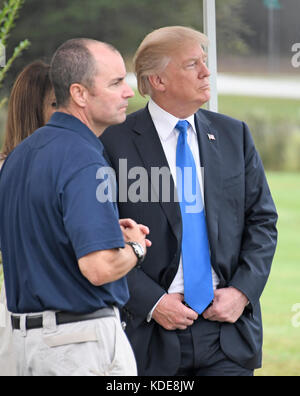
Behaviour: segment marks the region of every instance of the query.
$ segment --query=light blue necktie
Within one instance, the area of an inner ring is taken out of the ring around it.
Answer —
[[[188,121],[179,121],[176,127],[180,132],[178,139],[176,156],[177,176],[177,187],[180,203],[183,226],[182,255],[184,279],[184,286],[185,302],[194,310],[200,314],[205,310],[212,301],[214,297],[211,266],[209,245],[206,222],[203,203],[199,181],[197,175],[195,161],[187,141],[187,130],[189,125]]]

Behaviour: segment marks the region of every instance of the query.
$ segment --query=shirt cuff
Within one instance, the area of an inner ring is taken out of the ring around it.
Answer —
[[[154,311],[159,303],[162,299],[167,293],[165,293],[157,302],[153,308],[152,309],[147,316],[147,320],[148,324],[152,319],[152,316]]]

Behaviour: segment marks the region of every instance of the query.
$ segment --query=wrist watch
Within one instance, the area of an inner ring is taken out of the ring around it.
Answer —
[[[134,252],[138,259],[137,265],[139,265],[144,261],[145,255],[145,250],[143,246],[140,243],[136,242],[126,242],[127,245],[131,246]]]

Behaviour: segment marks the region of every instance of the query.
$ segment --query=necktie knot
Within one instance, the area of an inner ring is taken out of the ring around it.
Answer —
[[[178,121],[178,123],[176,125],[176,129],[177,129],[182,133],[186,135],[187,134],[187,130],[189,125],[189,122],[185,120],[180,120],[182,121]]]

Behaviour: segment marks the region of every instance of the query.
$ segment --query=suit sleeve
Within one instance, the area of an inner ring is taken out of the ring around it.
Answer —
[[[244,123],[244,142],[245,164],[245,224],[239,260],[239,265],[229,285],[238,289],[244,293],[248,298],[253,308],[257,304],[266,284],[275,252],[277,241],[277,232],[276,225],[278,217],[274,203],[267,182],[262,162],[256,149],[248,127]]]
[[[138,326],[142,321],[147,320],[148,315],[159,300],[167,291],[155,281],[144,271],[142,267],[136,267],[127,274],[127,279],[130,292],[130,298],[123,310],[123,314],[127,315],[127,319],[131,321],[134,326]],[[130,154],[120,154],[120,148],[123,144],[112,142],[110,133],[114,133],[113,131],[105,134],[100,138],[106,147],[105,156],[108,163],[116,170],[118,169],[118,164],[119,158],[125,158]],[[130,217],[137,221],[136,217],[133,210],[129,215],[128,211],[128,203],[125,204],[126,210],[125,218]],[[123,211],[121,209],[120,214],[122,218]]]
[[[161,298],[167,292],[159,284],[154,281],[140,268],[135,268],[127,276],[130,293],[131,297],[129,301],[126,306],[126,309],[129,314],[134,313],[134,316],[139,318],[142,320],[147,320],[149,314],[153,308]]]

